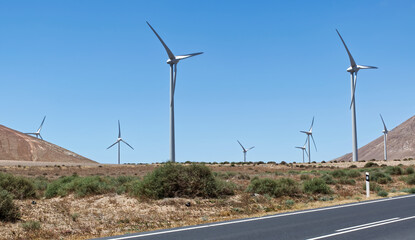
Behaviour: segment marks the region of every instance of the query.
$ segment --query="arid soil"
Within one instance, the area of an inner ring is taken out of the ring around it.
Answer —
[[[253,177],[278,178],[282,176],[289,177],[301,182],[299,172],[309,174],[313,170],[328,170],[339,167],[346,168],[354,164],[361,168],[365,163],[319,163],[315,164],[295,164],[291,166],[270,164],[254,165],[207,165],[215,172],[226,180],[238,184],[240,188],[233,197],[214,199],[195,199],[173,198],[158,200],[140,199],[126,195],[108,194],[78,198],[73,195],[48,199],[15,200],[16,204],[20,207],[22,214],[21,220],[15,223],[0,223],[0,239],[83,239],[159,229],[213,222],[239,218],[267,215],[287,211],[312,208],[366,200],[363,188],[364,178],[356,179],[356,185],[332,185],[331,188],[336,191],[332,198],[321,195],[311,197],[286,198],[273,198],[256,194],[248,193],[244,191]],[[76,173],[80,176],[100,175],[105,176],[117,176],[126,175],[143,177],[158,165],[114,165],[80,166],[47,165],[43,166],[0,166],[0,171],[28,177],[44,176],[50,179],[55,179],[61,176],[68,176]],[[384,186],[392,195],[406,194],[398,190],[408,187],[404,182],[400,181],[394,176],[394,181]],[[401,164],[408,166],[415,164],[415,161],[376,162],[390,166]],[[40,229],[27,229],[22,224],[29,221],[35,221],[40,223]],[[372,193],[372,199],[377,198],[376,194]],[[190,206],[185,205],[190,202]]]

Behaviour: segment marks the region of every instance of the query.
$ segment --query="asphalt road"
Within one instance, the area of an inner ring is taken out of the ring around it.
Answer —
[[[189,240],[193,239],[206,240],[230,240],[275,239],[287,240],[300,239],[316,240],[319,239],[331,239],[335,240],[346,239],[374,239],[378,240],[389,239],[411,240],[415,239],[415,195],[407,195],[399,197],[383,199],[309,210],[273,215],[257,218],[244,219],[231,221],[164,230],[103,238],[102,239],[122,240],[126,239],[131,240],[135,239],[144,240],[164,239],[169,240]]]

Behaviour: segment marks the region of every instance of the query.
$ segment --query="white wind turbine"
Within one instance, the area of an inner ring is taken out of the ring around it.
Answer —
[[[246,162],[246,153],[250,150],[254,148],[256,146],[251,147],[247,149],[245,149],[243,145],[237,140],[237,141],[241,147],[243,151],[244,155],[244,162]]]
[[[147,22],[148,25],[152,30],[160,41],[163,46],[165,49],[169,58],[166,63],[170,65],[170,161],[175,162],[175,134],[174,125],[175,127],[174,120],[174,96],[176,83],[177,69],[177,63],[181,60],[198,55],[203,53],[204,52],[192,53],[193,54],[179,55],[175,56],[167,46],[161,38],[149,23]]]
[[[134,150],[135,149],[131,146],[125,141],[121,138],[120,122],[118,119],[118,126],[119,132],[117,141],[107,148],[108,149],[115,145],[116,144],[118,144],[118,164],[120,164],[120,143],[122,142],[124,143],[132,149]]]
[[[42,121],[40,126],[36,132],[32,133],[27,133],[25,134],[32,135],[36,136],[36,138],[39,138],[43,140],[42,136],[41,136],[40,132],[43,126],[46,116],[45,115]]]
[[[336,29],[337,32],[346,50],[349,57],[350,62],[350,66],[347,70],[347,72],[350,72],[351,76],[351,103],[350,108],[352,111],[352,128],[353,150],[353,160],[354,162],[358,161],[358,156],[357,135],[356,115],[355,100],[355,93],[357,81],[357,74],[360,69],[377,69],[377,67],[369,66],[357,65],[352,56],[345,43],[338,30]]]
[[[302,150],[303,162],[304,163],[305,162],[304,159],[305,161],[304,155],[304,151],[308,157],[308,153],[306,149],[307,140],[306,143],[301,147],[294,147]]]
[[[307,136],[306,145],[308,142],[308,153],[309,163],[311,163],[311,157],[310,140],[310,135],[311,137],[316,150],[317,152],[317,148],[312,134],[312,130],[314,122],[314,117],[313,117],[311,125],[309,131],[300,131],[301,133],[305,133]]]
[[[382,121],[384,128],[382,132],[383,132],[384,136],[384,159],[386,162],[387,158],[387,137],[388,131],[382,116],[380,113],[380,117]]]

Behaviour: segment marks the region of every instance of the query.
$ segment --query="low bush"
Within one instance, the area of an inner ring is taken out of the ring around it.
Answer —
[[[325,174],[321,176],[322,177],[320,178],[324,180],[326,184],[330,184],[331,185],[336,183],[336,182],[331,175]]]
[[[260,179],[256,178],[251,181],[251,182],[246,191],[249,192],[263,194],[267,194],[274,197],[289,196],[293,197],[298,195],[301,191],[297,183],[293,179],[287,178],[283,178],[275,180],[267,178]]]
[[[385,172],[391,175],[400,175],[404,174],[404,170],[401,167],[397,166],[389,166],[391,167],[387,167]]]
[[[357,168],[357,166],[356,165],[353,165],[349,166],[349,168]]]
[[[387,197],[388,196],[388,192],[387,192],[383,190],[382,190],[378,192],[377,191],[377,195],[383,197]]]
[[[377,163],[373,162],[368,162],[363,166],[366,168],[374,167],[378,167],[379,165]]]
[[[301,180],[309,180],[310,179],[310,175],[306,174],[301,174],[300,177]]]
[[[415,174],[410,174],[412,175],[409,175],[404,179],[406,183],[411,185],[415,185]]]
[[[306,181],[303,182],[303,186],[304,192],[312,194],[317,193],[325,194],[329,194],[333,192],[331,190],[330,188],[323,179],[319,178],[313,178],[313,179]]]
[[[201,197],[206,198],[213,197],[217,197],[222,194],[229,195],[233,194],[233,191],[227,184],[221,193],[220,186],[225,186],[225,184],[220,182],[220,180],[216,179],[209,168],[203,165],[193,164],[188,166],[184,166],[172,163],[168,163],[155,169],[144,177],[144,179],[135,186],[134,194],[138,196],[157,199],[176,197]]]
[[[339,179],[338,182],[339,184],[348,185],[355,185],[356,183],[357,182],[353,179],[347,178],[348,177],[343,177]]]
[[[1,189],[0,190],[0,221],[9,222],[13,222],[17,221],[20,217],[20,212],[18,208],[13,202],[13,196],[8,191]]]
[[[357,178],[361,176],[361,173],[359,171],[355,170],[349,170],[351,171],[347,171],[346,176],[347,174],[347,177],[353,178]]]
[[[415,173],[414,168],[410,167],[408,167],[405,172],[407,173],[405,174],[409,174],[407,175]]]
[[[26,178],[9,174],[0,173],[0,187],[5,190],[14,195],[14,198],[21,199],[32,198],[36,197],[35,187],[33,183],[29,180]]]
[[[392,182],[392,178],[387,174],[379,171],[373,171],[370,175],[370,177],[371,181],[378,182],[376,183],[382,184],[386,184],[390,182]]]
[[[346,172],[347,171],[338,169],[336,170],[335,170],[329,173],[334,177],[337,178],[344,177],[346,176]]]

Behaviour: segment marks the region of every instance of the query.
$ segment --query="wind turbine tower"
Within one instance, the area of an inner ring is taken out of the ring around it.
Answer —
[[[380,113],[380,117],[382,121],[384,128],[382,132],[383,132],[384,136],[384,159],[386,162],[387,158],[387,137],[388,131],[382,116]]]
[[[132,149],[134,150],[135,149],[131,146],[125,141],[121,138],[120,122],[118,119],[118,126],[119,132],[117,141],[107,148],[108,149],[115,145],[116,144],[118,144],[118,164],[120,164],[120,143],[122,142],[124,143]]]
[[[169,58],[166,63],[170,65],[170,160],[171,162],[175,162],[175,137],[174,110],[174,96],[176,83],[177,69],[177,65],[179,61],[184,59],[198,55],[203,53],[204,52],[192,53],[193,54],[179,55],[175,56],[167,46],[158,34],[148,22],[147,23],[148,25],[157,37],[165,49]]]
[[[243,151],[244,155],[244,162],[246,162],[246,153],[250,150],[254,148],[255,146],[248,148],[249,149],[244,148],[244,147],[237,139],[237,141],[241,147]]]
[[[42,121],[40,126],[36,132],[32,133],[27,133],[25,134],[32,135],[33,135],[37,138],[39,138],[43,140],[42,136],[41,136],[40,132],[43,126],[46,116],[45,115]]]
[[[351,75],[351,102],[350,107],[352,115],[352,133],[353,155],[353,161],[356,162],[358,161],[358,154],[357,133],[356,117],[355,98],[355,93],[357,81],[357,74],[360,69],[377,69],[377,67],[369,66],[357,65],[346,45],[338,30],[336,29],[337,32],[346,50],[349,57],[350,62],[350,66],[347,70]]]
[[[310,135],[311,137],[311,138],[315,147],[315,148],[317,152],[317,148],[312,134],[312,130],[314,122],[314,117],[313,117],[311,125],[309,130],[307,131],[300,131],[301,133],[305,133],[307,136],[306,145],[308,142],[308,153],[309,163],[311,163],[311,157],[310,140]]]

